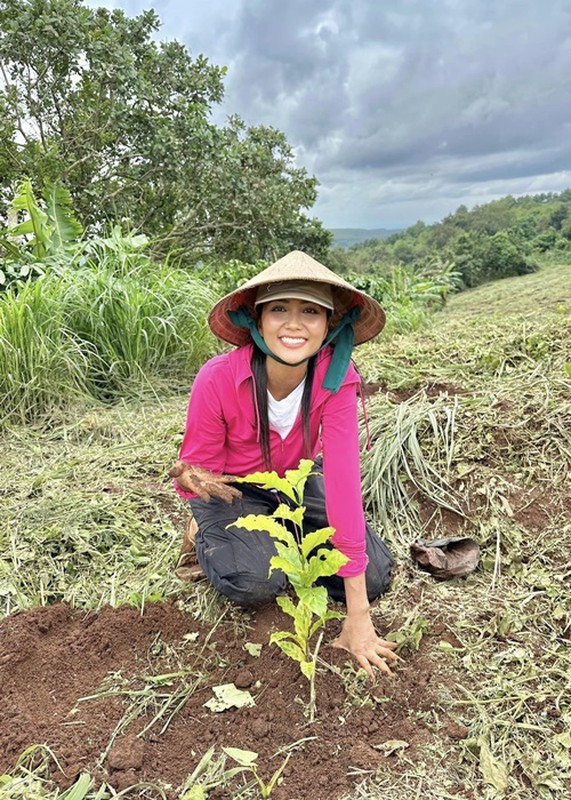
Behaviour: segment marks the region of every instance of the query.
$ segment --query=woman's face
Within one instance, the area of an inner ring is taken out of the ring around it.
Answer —
[[[312,302],[295,299],[274,300],[263,305],[258,328],[270,350],[284,361],[294,364],[310,357],[318,351],[326,337],[328,325],[328,312],[324,307]]]

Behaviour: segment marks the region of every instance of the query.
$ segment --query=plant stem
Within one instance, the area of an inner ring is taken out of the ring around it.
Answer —
[[[322,630],[319,635],[312,659],[314,664],[314,669],[310,681],[309,719],[310,723],[315,722],[316,708],[315,679],[317,663],[317,657],[323,637],[324,631]]]

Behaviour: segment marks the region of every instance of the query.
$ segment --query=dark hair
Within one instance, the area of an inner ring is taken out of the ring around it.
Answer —
[[[253,372],[260,427],[260,442],[263,461],[266,469],[272,470],[270,445],[267,386],[266,355],[254,344],[253,354],[251,363]],[[301,404],[301,411],[305,456],[311,459],[310,407],[316,359],[316,354],[307,361],[307,370]]]

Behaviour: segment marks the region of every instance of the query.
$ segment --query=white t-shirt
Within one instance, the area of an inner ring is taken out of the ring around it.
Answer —
[[[281,438],[285,439],[295,423],[300,408],[305,382],[305,378],[288,396],[281,400],[276,400],[268,390],[268,415],[270,428],[278,432]]]

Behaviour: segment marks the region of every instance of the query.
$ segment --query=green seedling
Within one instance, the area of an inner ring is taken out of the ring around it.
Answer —
[[[256,762],[259,754],[254,751],[250,751],[232,747],[222,747],[223,751],[236,762],[246,771],[251,772],[259,786],[261,798],[269,798],[291,756],[290,752],[281,765],[274,773],[271,778],[267,783],[263,781],[258,772],[258,768]]]
[[[398,655],[405,648],[415,652],[419,650],[422,639],[429,629],[429,623],[427,619],[423,618],[419,618],[409,621],[408,619],[405,623],[398,631],[392,631],[387,634],[386,640],[398,643],[396,650]]]
[[[310,643],[313,637],[330,619],[340,619],[344,615],[327,609],[328,596],[325,587],[315,585],[319,578],[334,575],[348,560],[346,556],[330,546],[326,546],[335,532],[331,526],[303,534],[304,507],[303,500],[305,485],[314,465],[311,460],[303,459],[297,470],[287,470],[283,479],[274,472],[256,472],[239,480],[254,483],[268,489],[277,489],[288,499],[289,503],[281,503],[272,515],[248,515],[237,520],[235,525],[248,530],[265,531],[274,539],[277,553],[270,561],[270,574],[275,570],[282,570],[286,575],[296,595],[297,603],[287,596],[278,597],[277,602],[281,609],[293,619],[294,631],[277,631],[270,636],[270,643],[276,643],[286,655],[298,662],[302,673],[310,682],[309,719],[315,721],[315,672],[317,656],[323,635],[322,630],[313,650]]]

